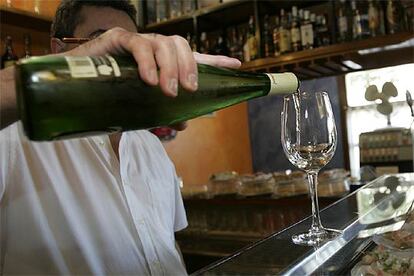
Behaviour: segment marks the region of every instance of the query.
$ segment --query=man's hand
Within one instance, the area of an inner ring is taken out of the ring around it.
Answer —
[[[63,54],[66,55],[99,55],[110,54],[119,55],[131,53],[138,64],[138,69],[141,79],[150,85],[159,85],[166,96],[176,97],[179,82],[183,88],[189,91],[196,91],[198,87],[198,81],[197,62],[218,66],[232,68],[238,68],[242,64],[236,59],[223,56],[216,56],[193,53],[187,41],[182,36],[167,36],[156,34],[142,34],[129,32],[121,28],[114,28],[109,30],[97,38]],[[157,68],[159,68],[159,79],[157,73]]]

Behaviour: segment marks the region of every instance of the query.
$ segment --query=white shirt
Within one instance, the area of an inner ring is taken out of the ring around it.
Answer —
[[[174,232],[186,228],[187,222],[174,166],[157,138],[147,131],[124,132],[119,145],[120,163],[113,152],[108,136],[101,136],[52,142],[30,142],[23,135],[18,123],[0,131],[0,266],[0,274],[28,274],[49,275],[53,274],[138,275],[184,275],[186,272],[175,246]]]

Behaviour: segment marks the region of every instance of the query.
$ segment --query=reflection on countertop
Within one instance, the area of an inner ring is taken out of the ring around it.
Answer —
[[[196,272],[195,275],[226,275],[231,274],[246,275],[253,274],[257,275],[264,274],[303,275],[323,273],[325,275],[340,275],[349,273],[351,269],[360,259],[364,251],[373,247],[373,238],[387,231],[394,231],[402,227],[407,215],[411,210],[414,199],[414,172],[405,174],[389,175],[383,176],[366,185],[360,189],[326,208],[321,212],[321,216],[327,227],[342,230],[344,234],[333,240],[314,248],[296,245],[291,242],[291,235],[306,230],[310,224],[310,218],[305,219],[281,232],[274,234],[267,238],[247,247],[227,258]]]

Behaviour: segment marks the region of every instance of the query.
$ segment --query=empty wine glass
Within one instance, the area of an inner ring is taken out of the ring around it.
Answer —
[[[327,164],[332,158],[336,149],[337,139],[337,134],[334,117],[327,92],[318,92],[314,93],[300,92],[284,97],[283,109],[281,118],[282,122],[281,140],[284,151],[287,157],[291,163],[300,169],[306,172],[308,176],[310,196],[312,203],[312,223],[310,231],[292,236],[293,243],[313,246],[336,237],[341,232],[331,229],[325,229],[322,225],[320,220],[317,193],[317,178],[319,170]]]

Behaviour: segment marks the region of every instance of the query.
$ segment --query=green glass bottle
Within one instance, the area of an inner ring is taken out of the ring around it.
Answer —
[[[34,57],[20,61],[16,68],[16,76],[17,98],[20,116],[26,135],[32,140],[50,140],[89,135],[96,133],[142,129],[179,123],[250,99],[271,94],[286,94],[296,92],[300,83],[293,73],[270,74],[250,73],[198,64],[199,80],[198,91],[190,94],[179,87],[177,97],[173,98],[165,96],[158,86],[149,86],[139,78],[135,61],[129,57],[113,57],[109,56],[93,57],[78,57],[47,56],[43,57]]]

